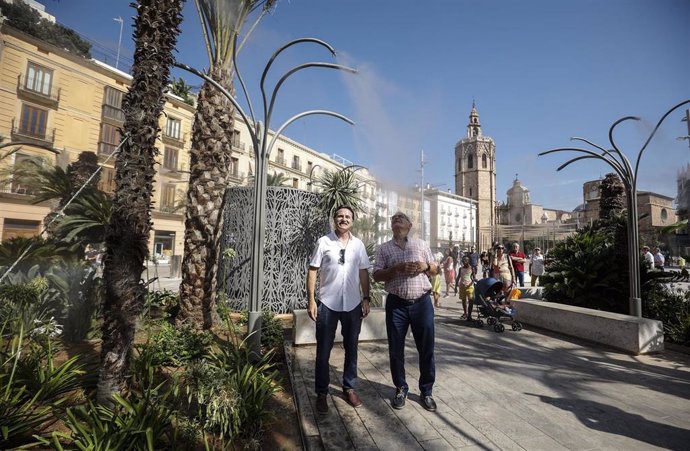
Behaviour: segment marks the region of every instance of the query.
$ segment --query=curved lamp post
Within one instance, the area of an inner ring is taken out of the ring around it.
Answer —
[[[355,69],[338,64],[322,62],[309,62],[294,67],[285,73],[276,84],[268,97],[265,88],[266,76],[276,58],[286,49],[296,44],[311,43],[324,47],[335,57],[336,53],[334,48],[324,41],[314,38],[301,38],[289,42],[274,52],[264,68],[260,83],[264,119],[263,123],[255,120],[252,104],[236,63],[236,41],[233,47],[233,62],[235,70],[250,111],[251,122],[235,98],[217,82],[205,74],[189,66],[179,63],[173,64],[177,67],[197,75],[217,88],[234,106],[247,126],[253,146],[257,174],[254,178],[255,199],[254,205],[253,244],[251,256],[251,278],[248,321],[249,345],[253,354],[258,355],[260,350],[261,324],[261,303],[264,283],[263,266],[264,257],[263,250],[265,235],[267,174],[269,157],[276,140],[288,126],[297,120],[310,115],[325,115],[335,117],[353,125],[355,123],[345,116],[329,110],[311,110],[302,112],[285,121],[276,131],[269,141],[268,133],[277,95],[284,82],[292,75],[301,70],[312,67],[318,67],[342,70],[352,73],[357,73]]]
[[[613,139],[613,131],[620,124],[629,120],[640,120],[640,117],[630,116],[624,117],[613,123],[609,130],[608,136],[612,149],[606,149],[584,138],[574,137],[570,139],[583,142],[597,149],[600,153],[594,150],[574,147],[556,148],[537,154],[541,156],[559,152],[575,152],[583,155],[570,159],[557,168],[557,172],[577,161],[588,159],[598,159],[603,161],[613,168],[621,179],[625,188],[628,212],[627,217],[628,250],[629,266],[629,291],[629,311],[631,316],[641,317],[641,290],[639,264],[639,244],[637,200],[637,179],[640,161],[643,153],[651,140],[663,122],[671,113],[684,105],[689,104],[690,100],[686,100],[673,107],[663,115],[639,151],[633,168],[629,159],[621,151]]]

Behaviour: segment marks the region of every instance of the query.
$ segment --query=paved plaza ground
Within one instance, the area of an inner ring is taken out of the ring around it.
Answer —
[[[365,405],[355,409],[349,406],[340,393],[343,348],[337,343],[331,357],[331,390],[329,415],[319,418],[315,412],[314,369],[315,346],[293,347],[295,388],[307,449],[318,450],[354,449],[359,450],[492,450],[496,449],[555,450],[611,450],[690,449],[690,356],[670,351],[650,356],[632,356],[585,342],[530,328],[517,332],[496,333],[490,328],[475,328],[458,319],[462,311],[452,299],[444,299],[446,307],[438,310],[436,320],[436,381],[434,396],[438,404],[438,412],[427,412],[419,402],[417,355],[412,338],[408,337],[406,352],[406,367],[410,396],[404,410],[395,410],[389,405],[394,389],[391,385],[386,341],[360,343],[358,391]]]

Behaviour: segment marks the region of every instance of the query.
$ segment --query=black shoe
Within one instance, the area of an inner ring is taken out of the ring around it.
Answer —
[[[391,403],[393,408],[397,409],[401,409],[405,406],[408,390],[404,388],[397,388],[396,393]]]
[[[433,412],[437,411],[437,406],[432,396],[422,396],[421,401],[422,406],[427,410]]]
[[[317,394],[316,407],[317,413],[320,415],[325,415],[328,413],[329,407],[328,409],[327,395],[325,394]]]

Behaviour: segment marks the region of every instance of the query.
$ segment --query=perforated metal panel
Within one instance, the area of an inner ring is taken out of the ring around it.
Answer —
[[[264,281],[262,309],[278,313],[288,313],[297,308],[306,308],[306,277],[309,258],[318,238],[330,231],[328,219],[317,207],[318,196],[314,193],[291,188],[267,187],[266,232],[264,251]],[[251,280],[251,252],[253,236],[254,188],[234,187],[226,190],[225,224],[222,243],[223,249],[233,248],[237,254],[231,258],[223,258],[219,272],[219,289],[226,294],[229,307],[234,310],[246,310]]]

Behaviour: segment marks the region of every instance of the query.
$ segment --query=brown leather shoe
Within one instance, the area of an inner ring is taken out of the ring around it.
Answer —
[[[316,409],[318,414],[321,415],[325,415],[328,413],[329,407],[328,409],[327,395],[325,394],[317,394],[316,405]]]
[[[362,401],[361,400],[357,394],[354,389],[344,389],[343,392],[344,397],[349,404],[356,408],[362,405]]]

